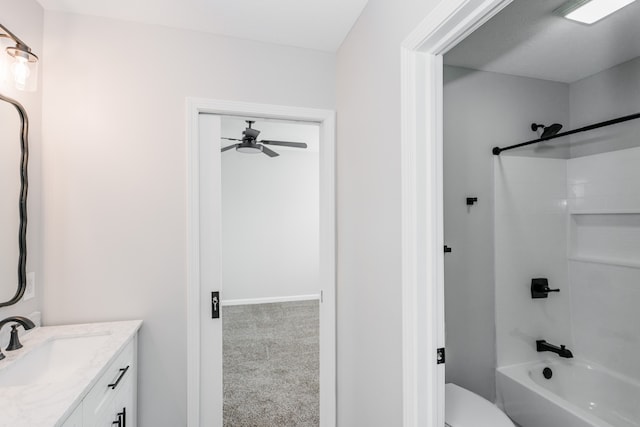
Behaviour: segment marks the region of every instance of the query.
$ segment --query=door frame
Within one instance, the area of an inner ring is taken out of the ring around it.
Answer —
[[[439,427],[444,425],[444,364],[437,364],[437,349],[443,347],[445,342],[444,329],[443,144],[443,55],[514,0],[442,0],[401,43],[401,170],[402,224],[401,228],[402,248],[403,376],[403,427]]]
[[[204,113],[231,116],[235,115],[317,123],[320,127],[320,268],[321,297],[320,310],[320,412],[321,427],[335,427],[336,423],[336,249],[335,202],[335,111],[287,106],[196,98],[187,98],[186,112],[187,134],[187,267],[188,271],[187,286],[187,427],[200,427],[200,370],[201,303],[199,299],[201,292],[200,276],[199,161],[199,114]]]

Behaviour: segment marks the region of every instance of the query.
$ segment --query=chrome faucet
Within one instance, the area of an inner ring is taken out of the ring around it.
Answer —
[[[544,340],[536,340],[536,351],[541,352],[548,351],[553,352],[564,358],[573,358],[573,354],[570,350],[566,349],[565,345],[560,345],[560,347],[548,343]]]
[[[13,322],[9,344],[6,349],[8,351],[16,350],[23,347],[21,343],[20,344],[17,328],[19,324],[23,326],[26,331],[35,327],[35,324],[29,319],[25,317],[21,316],[12,316],[0,321],[0,331],[4,325]],[[4,359],[6,356],[0,351],[0,360]]]

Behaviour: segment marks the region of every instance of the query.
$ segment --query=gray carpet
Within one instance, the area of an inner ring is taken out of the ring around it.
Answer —
[[[319,427],[319,301],[294,302],[223,307],[223,378],[224,398],[223,403],[224,427]]]

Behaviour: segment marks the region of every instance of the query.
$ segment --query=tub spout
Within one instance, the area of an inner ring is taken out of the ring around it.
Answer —
[[[573,355],[571,351],[565,347],[565,345],[556,346],[546,342],[545,340],[536,340],[536,350],[539,352],[549,351],[557,354],[561,357],[566,358],[573,358]]]

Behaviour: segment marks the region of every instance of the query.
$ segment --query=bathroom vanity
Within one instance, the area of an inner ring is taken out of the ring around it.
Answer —
[[[137,333],[143,321],[129,321],[44,327],[37,328],[22,338],[23,348],[6,353],[6,358],[0,362],[0,426],[23,427],[90,427],[94,426],[135,427],[136,417]]]

